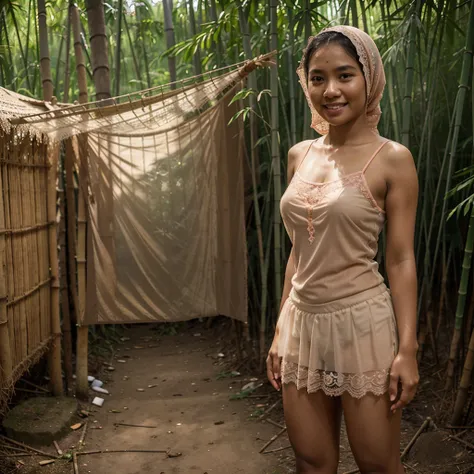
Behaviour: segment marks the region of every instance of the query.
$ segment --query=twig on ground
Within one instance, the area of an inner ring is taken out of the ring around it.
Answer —
[[[24,379],[20,379],[20,381],[24,382],[24,383],[33,387],[41,391],[46,393],[50,393],[50,390],[35,384],[31,382]]]
[[[264,421],[269,423],[281,429],[284,429],[285,427],[285,426],[272,420],[267,418],[267,419],[264,420]]]
[[[75,453],[79,456],[86,455],[100,454],[117,453],[167,453],[170,451],[166,450],[141,450],[129,449],[126,449],[122,450],[105,450],[87,451],[79,452]]]
[[[35,452],[44,456],[51,457],[49,458],[55,457],[57,458],[58,456],[53,455],[29,446],[20,442],[18,442],[7,437],[3,435],[0,435],[0,439],[2,439],[17,446],[21,447],[27,450],[27,451],[31,451]]]
[[[34,453],[15,453],[11,454],[2,454],[1,453],[0,458],[7,458],[26,457],[41,456],[46,457],[50,459],[51,457],[50,455]]]
[[[266,410],[265,411],[262,415],[260,415],[259,419],[261,420],[265,418],[269,413],[281,403],[281,398],[276,401],[278,402],[276,402]]]
[[[417,473],[422,474],[421,471],[417,470],[416,468],[409,464],[405,462],[402,464],[407,468],[412,470]]]
[[[465,434],[468,430],[462,430],[462,431],[456,434],[456,436],[460,437]],[[445,441],[450,439],[455,435],[449,435],[442,439],[444,440],[441,441]]]
[[[84,425],[83,432],[82,430],[81,436],[79,442],[79,447],[82,447],[84,443],[85,438],[88,425],[88,420],[87,420]]]
[[[474,444],[471,443],[464,440],[459,437],[459,435],[453,435],[449,437],[456,440],[459,442],[472,450],[474,450]]]
[[[56,449],[59,456],[62,456],[63,453],[58,444],[56,441],[53,441],[53,443]]]
[[[270,441],[269,441],[260,449],[259,453],[261,453],[279,437],[284,433],[285,433],[287,429],[285,427],[277,434],[272,437]]]
[[[403,460],[403,459],[409,451],[418,438],[422,433],[429,425],[431,421],[431,417],[427,417],[423,423],[410,441],[403,451],[401,455],[401,459]]]
[[[79,470],[77,458],[77,454],[74,450],[73,454],[73,458],[74,474],[79,474]]]
[[[145,428],[149,428],[154,429],[158,428],[158,426],[152,425],[140,425],[136,424],[120,423],[114,423],[115,426],[123,426],[130,427]]]
[[[459,430],[457,429],[464,430],[474,430],[474,425],[462,426],[456,426],[448,425],[447,424],[446,429]]]
[[[290,445],[282,447],[267,451],[265,451],[261,454],[268,454],[277,452],[292,448],[292,447],[293,446]]]

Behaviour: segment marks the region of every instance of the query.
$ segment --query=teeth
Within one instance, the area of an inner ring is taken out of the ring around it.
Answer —
[[[343,107],[343,105],[332,106],[326,105],[327,108],[330,109],[334,110],[339,109]]]

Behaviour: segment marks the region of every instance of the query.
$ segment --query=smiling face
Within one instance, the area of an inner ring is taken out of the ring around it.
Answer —
[[[307,86],[310,99],[317,112],[332,126],[348,125],[366,121],[366,82],[359,63],[339,45],[330,43],[317,49],[312,55],[309,61]]]

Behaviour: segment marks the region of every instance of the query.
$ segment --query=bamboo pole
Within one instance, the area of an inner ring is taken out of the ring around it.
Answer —
[[[79,173],[78,202],[78,241],[77,245],[78,287],[78,301],[79,307],[77,335],[76,360],[76,397],[87,400],[88,394],[88,326],[82,324],[85,312],[86,288],[86,234],[87,230],[86,197],[84,193],[84,189],[87,185],[87,136],[79,136],[79,143],[80,164]],[[71,16],[74,40],[74,44],[79,91],[79,103],[86,103],[88,99],[86,69],[84,62],[80,32],[80,20],[77,6],[74,5]]]
[[[414,68],[416,56],[416,42],[417,24],[422,5],[421,0],[417,0],[413,7],[410,20],[410,29],[408,41],[407,62],[405,74],[405,91],[403,101],[402,134],[402,144],[409,148],[410,140],[411,108],[412,104],[412,96],[414,77]]]
[[[451,178],[453,172],[454,158],[456,154],[459,134],[463,118],[463,108],[468,87],[469,77],[472,71],[473,59],[474,37],[474,0],[471,2],[468,33],[467,32],[463,61],[460,84],[457,95],[453,133],[450,150],[450,156],[446,189],[449,190]],[[467,257],[469,245],[472,256],[472,243],[474,236],[472,227],[474,227],[473,214],[471,214],[470,226],[466,243],[461,283],[459,290],[458,302],[456,312],[455,327],[452,339],[448,364],[446,384],[446,388],[452,387],[455,361],[459,346],[459,342],[463,323],[465,300],[465,294],[467,287],[467,282],[463,278],[468,278],[469,270],[466,266],[468,264]],[[442,214],[444,216],[446,210],[447,200],[443,199]],[[435,249],[435,256],[437,250],[438,244]],[[439,232],[437,241],[439,241]]]
[[[46,11],[45,0],[38,0],[38,21],[40,45],[40,65],[44,100],[51,101],[53,96],[53,83],[51,73],[49,49],[47,32]]]
[[[7,387],[12,375],[12,356],[10,342],[10,337],[8,324],[7,305],[6,266],[6,240],[4,231],[5,227],[4,199],[3,190],[3,185],[1,177],[5,172],[6,165],[0,163],[0,250],[0,388]],[[3,135],[1,140],[5,140],[5,135]],[[6,149],[4,147],[2,151]]]
[[[167,48],[169,49],[175,45],[175,37],[172,16],[172,4],[171,0],[163,0],[164,18],[166,40]],[[170,82],[174,83],[176,80],[176,59],[174,55],[168,55],[168,64],[170,76]],[[172,84],[170,89],[175,89],[177,84]]]
[[[10,216],[12,228],[21,228],[21,212],[20,208],[21,198],[20,169],[21,165],[18,146],[11,146],[10,155],[13,165],[9,170],[10,192]],[[14,233],[11,238],[13,262],[12,267],[13,271],[14,291],[11,296],[16,297],[25,293],[24,283],[23,250],[23,235]],[[19,363],[27,358],[28,354],[27,337],[27,330],[25,304],[25,299],[14,302],[13,306],[16,308],[15,321],[15,338],[17,342],[17,349],[16,354],[17,358],[16,363]]]
[[[12,367],[14,367],[16,362],[19,358],[17,352],[17,345],[20,339],[15,337],[17,332],[17,305],[7,305],[7,312],[8,328],[10,339],[10,350]],[[11,219],[10,204],[12,197],[10,182],[10,169],[12,166],[11,160],[10,162],[4,165],[2,176],[2,182],[4,201],[4,224],[6,229],[11,228]],[[13,235],[8,233],[5,237],[6,244],[5,251],[5,256],[6,268],[8,268],[7,289],[7,294],[15,296],[14,275]],[[4,159],[10,159],[9,153],[10,145],[9,138],[4,137],[3,144],[3,155]]]
[[[459,424],[468,397],[468,393],[472,377],[472,370],[474,366],[474,331],[472,331],[467,355],[465,361],[462,375],[450,424],[455,425]],[[456,314],[456,324],[460,318],[461,320],[464,313],[464,309],[471,266],[472,257],[474,246],[474,205],[472,205],[468,232],[466,240],[462,273]]]
[[[70,313],[70,304],[68,294],[67,268],[66,251],[66,215],[65,194],[64,171],[62,168],[60,172],[59,204],[60,219],[59,226],[59,245],[60,253],[59,257],[60,279],[60,297],[62,317],[63,339],[63,344],[64,354],[63,354],[66,383],[66,390],[68,391],[72,388],[73,378],[72,351],[71,318]]]
[[[272,154],[272,164],[274,191],[274,211],[273,215],[274,221],[274,260],[275,282],[275,307],[279,309],[282,291],[281,270],[281,217],[280,210],[281,188],[281,164],[280,157],[278,125],[279,110],[278,87],[278,55],[275,55],[276,64],[271,70],[271,132]],[[271,0],[270,5],[271,45],[271,51],[278,51],[277,9],[278,5],[278,0]]]
[[[63,394],[63,385],[61,369],[61,329],[59,305],[59,289],[57,243],[57,225],[50,225],[48,231],[51,286],[51,331],[54,336],[51,350],[49,354],[49,368],[53,394],[57,396]],[[53,100],[53,85],[51,77],[49,53],[46,19],[46,13],[45,0],[38,0],[38,15],[40,42],[40,51],[41,57],[40,61],[44,100],[49,101]],[[49,222],[56,222],[56,186],[58,155],[58,148],[48,148],[50,163],[48,170],[47,203],[47,218]]]

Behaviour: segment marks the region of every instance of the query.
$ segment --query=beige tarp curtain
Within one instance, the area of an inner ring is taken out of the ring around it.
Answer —
[[[173,91],[152,91],[137,98],[118,101],[104,107],[85,104],[21,118],[13,123],[55,141],[81,134],[88,137],[88,183],[79,183],[87,187],[89,219],[87,269],[87,306],[81,322],[88,324],[175,321],[220,314],[244,321],[247,317],[247,269],[243,185],[243,133],[241,123],[237,120],[227,125],[238,109],[238,103],[228,104],[241,86],[241,71],[234,71]]]

